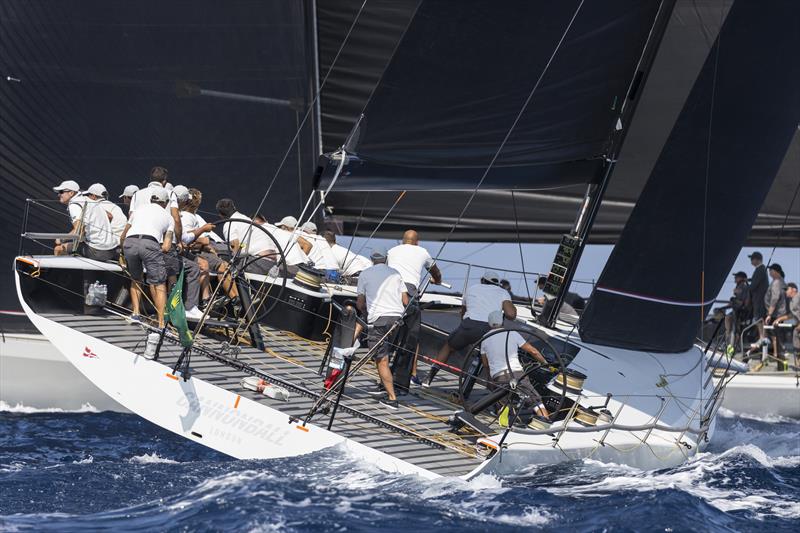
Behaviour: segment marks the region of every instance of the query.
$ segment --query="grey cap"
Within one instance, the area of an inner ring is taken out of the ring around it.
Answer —
[[[284,216],[275,226],[284,226],[293,229],[296,227],[298,222],[296,218],[292,216]]]
[[[132,197],[138,190],[139,192],[139,187],[135,185],[127,185],[124,189],[123,193],[119,196],[120,198],[127,197]]]
[[[159,202],[163,202],[165,203],[169,201],[169,192],[165,188],[161,187],[154,190],[151,196],[151,199],[154,198]]]
[[[373,261],[385,261],[387,258],[387,251],[385,247],[379,246],[375,246],[372,250],[370,257]]]
[[[188,188],[182,185],[177,185],[171,190],[176,196],[179,201],[185,201],[190,197],[190,193]]]
[[[495,310],[490,313],[488,317],[488,322],[489,326],[494,328],[503,326],[504,320],[504,315],[502,310]]]
[[[302,225],[302,230],[309,233],[317,233],[317,228],[316,224],[310,221],[307,222]]]
[[[483,275],[481,279],[488,281],[497,285],[500,281],[500,277],[498,273],[492,270],[486,270]]]

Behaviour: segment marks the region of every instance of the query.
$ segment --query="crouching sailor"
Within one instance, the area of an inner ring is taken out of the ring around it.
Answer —
[[[392,409],[397,409],[398,404],[393,384],[393,379],[389,364],[389,356],[393,335],[386,336],[394,325],[402,316],[409,300],[405,285],[399,273],[386,265],[387,253],[384,249],[374,249],[371,255],[373,266],[362,271],[359,277],[357,288],[357,309],[363,313],[369,325],[368,338],[371,351],[375,349],[376,344],[380,343],[373,356],[386,395],[379,402]]]
[[[533,387],[528,378],[522,380],[525,371],[519,359],[518,350],[522,350],[528,353],[537,361],[546,366],[547,362],[540,352],[528,342],[517,331],[508,331],[493,334],[481,342],[481,354],[484,359],[484,364],[488,367],[492,385],[509,389],[511,381],[515,381],[516,391],[523,397],[522,410],[533,408],[535,414],[544,418],[549,418],[549,414],[543,403],[539,394]],[[491,328],[490,332],[500,330],[503,326],[503,312],[499,310],[489,313],[488,323]]]
[[[131,277],[131,296],[133,311],[132,319],[138,319],[141,313],[141,283],[143,283],[143,268],[147,270],[147,281],[157,314],[159,327],[164,327],[164,309],[166,302],[166,285],[167,273],[164,255],[169,252],[172,244],[174,225],[173,219],[166,209],[169,199],[169,194],[165,188],[158,188],[152,191],[151,202],[136,209],[131,215],[121,238],[127,269]]]

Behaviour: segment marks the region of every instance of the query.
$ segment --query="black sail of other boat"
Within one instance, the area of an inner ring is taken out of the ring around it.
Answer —
[[[735,1],[650,178],[598,282],[579,326],[581,337],[587,342],[645,351],[678,352],[690,349],[700,324],[719,291],[757,215],[800,122],[800,63],[795,58],[800,49],[800,5],[791,0],[769,2],[769,9],[756,2]]]

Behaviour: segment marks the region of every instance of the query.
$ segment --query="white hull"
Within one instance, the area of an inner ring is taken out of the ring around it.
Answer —
[[[0,340],[0,400],[10,407],[21,406],[43,409],[58,409],[69,411],[84,409],[89,406],[101,411],[129,412],[97,387],[75,368],[53,344],[40,334],[12,333],[5,333]]]
[[[788,372],[755,372],[736,375],[726,387],[722,406],[737,414],[747,414],[761,417],[766,416],[776,416],[800,419],[800,378],[797,374]]]
[[[584,344],[574,336],[569,341],[582,348],[569,367],[587,375],[580,403],[585,406],[603,406],[608,392],[613,396],[606,406],[615,416],[615,423],[629,428],[577,432],[584,427],[571,420],[562,434],[563,422],[557,422],[551,429],[552,434],[526,434],[512,430],[504,441],[505,448],[461,477],[469,478],[480,473],[506,474],[518,472],[527,465],[591,458],[649,469],[667,468],[680,464],[703,448],[713,429],[713,422],[701,436],[684,428],[699,428],[702,411],[713,412],[712,392],[713,386],[701,352],[695,348],[683,354],[649,354]],[[169,367],[33,312],[22,297],[17,273],[17,287],[24,310],[34,324],[79,372],[115,401],[151,422],[186,438],[240,459],[293,457],[338,445],[388,471],[434,477],[438,474],[313,424],[301,428],[281,411],[195,377],[185,381],[172,376]],[[481,439],[488,448],[495,448],[502,436]],[[548,332],[564,339],[568,332]],[[447,432],[447,426],[443,424],[440,431]]]

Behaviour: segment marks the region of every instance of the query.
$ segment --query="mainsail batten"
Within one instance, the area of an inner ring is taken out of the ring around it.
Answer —
[[[793,1],[773,2],[769,11],[751,2],[736,2],[732,8],[644,190],[604,270],[579,326],[582,338],[588,342],[631,349],[674,353],[691,347],[700,324],[722,284],[762,205],[800,122],[800,67],[789,58],[800,49],[800,7]],[[704,302],[695,306],[677,306],[675,302]]]

